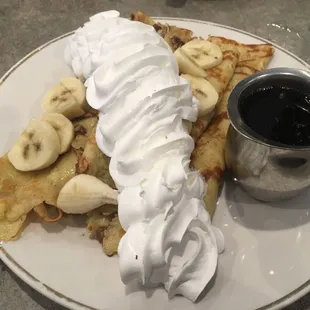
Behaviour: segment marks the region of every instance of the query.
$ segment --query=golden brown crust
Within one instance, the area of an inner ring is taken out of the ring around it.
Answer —
[[[104,234],[102,242],[103,249],[105,254],[109,256],[113,256],[113,255],[117,254],[118,247],[120,240],[125,233],[125,232],[122,228],[117,215],[112,219],[112,220],[109,225],[104,231]]]
[[[272,45],[270,44],[243,44],[233,40],[222,37],[213,36],[209,36],[208,40],[216,44],[227,44],[233,46],[237,48],[240,55],[239,57],[239,61],[257,60],[257,58],[265,58],[263,57],[271,58],[274,53],[274,49]]]
[[[139,21],[146,24],[153,26],[157,33],[162,36],[169,45],[173,52],[180,47],[191,40],[192,40],[193,36],[193,32],[190,30],[169,25],[156,22],[150,17],[142,11],[138,11],[135,13],[131,13],[130,18],[135,21]]]
[[[218,93],[219,97],[217,105],[221,102],[221,99],[228,84],[234,73],[239,57],[239,53],[236,47],[229,45],[220,43],[219,45],[222,51],[223,55],[223,61],[217,66],[210,69],[206,71],[207,75],[206,79],[209,81]],[[206,117],[201,117],[194,123],[191,131],[191,135],[196,142],[202,134],[206,129],[210,122],[210,119]]]
[[[26,215],[22,215],[18,220],[11,222],[4,218],[0,219],[0,241],[9,241],[18,239],[19,236],[21,232],[27,217]]]
[[[5,214],[5,218],[11,221],[15,221],[23,215],[29,213],[33,207],[45,202],[51,205],[56,205],[57,198],[60,191],[64,184],[70,180],[75,175],[76,171],[75,167],[77,158],[75,153],[72,149],[60,156],[56,163],[43,170],[32,172],[21,172],[15,169],[9,161],[6,155],[0,158],[0,184],[2,197],[2,207],[6,209]]]
[[[116,187],[108,171],[109,159],[99,149],[96,143],[95,136],[95,131],[98,120],[97,116],[92,118],[82,119],[74,122],[76,137],[72,143],[73,147],[66,153],[60,156],[54,164],[47,168],[42,170],[30,172],[21,172],[15,169],[8,159],[7,154],[0,159],[0,186],[1,190],[0,203],[0,228],[1,232],[9,226],[8,221],[12,222],[12,231],[9,232],[11,236],[14,232],[14,228],[18,227],[17,220],[25,216],[34,208],[38,215],[50,221],[55,221],[61,218],[61,212],[59,211],[58,218],[49,218],[43,203],[53,206],[56,206],[57,199],[60,191],[67,182],[78,173],[86,173],[94,176],[113,187]]]
[[[131,13],[130,15],[130,19],[134,21],[138,21],[143,23],[148,24],[153,26],[155,23],[155,21],[153,19],[143,12],[139,10],[135,13]]]
[[[96,117],[90,117],[92,118],[80,119],[73,122],[74,125],[75,137],[71,144],[76,153],[78,158],[83,154],[89,136],[92,128],[98,122],[98,118]]]
[[[110,158],[107,156],[98,148],[96,140],[96,131],[97,121],[89,130],[89,135],[87,140],[85,146],[83,153],[78,159],[77,168],[77,174],[88,174],[94,176],[110,186],[110,187],[115,188],[115,184],[109,172],[109,168]]]
[[[168,30],[164,37],[165,41],[168,43],[174,53],[175,50],[191,40],[192,40],[192,36],[193,34],[191,30],[181,28],[173,26],[169,26]]]

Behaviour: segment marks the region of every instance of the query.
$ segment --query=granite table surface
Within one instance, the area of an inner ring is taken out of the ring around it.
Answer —
[[[310,0],[83,0],[0,0],[0,77],[14,64],[33,49],[55,37],[75,29],[87,20],[89,16],[97,12],[110,9],[119,10],[123,16],[128,16],[130,12],[140,9],[153,16],[164,16],[189,18],[205,20],[236,27],[263,37],[272,41],[289,50],[310,63]],[[7,310],[65,310],[65,308],[54,303],[35,291],[16,277],[0,260],[0,310]],[[287,310],[310,310],[310,294],[285,309]]]

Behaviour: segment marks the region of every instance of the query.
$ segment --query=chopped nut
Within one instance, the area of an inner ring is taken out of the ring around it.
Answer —
[[[184,45],[186,43],[184,42],[180,39],[180,38],[176,36],[172,36],[171,38],[171,42],[173,46],[173,47],[175,50]]]
[[[120,240],[125,233],[125,232],[122,228],[117,215],[112,219],[112,220],[108,227],[104,232],[104,237],[102,242],[104,253],[109,256],[114,256],[112,255],[117,254],[118,247]]]
[[[87,133],[87,129],[85,127],[80,124],[76,124],[74,127],[75,136],[76,135],[86,135]]]

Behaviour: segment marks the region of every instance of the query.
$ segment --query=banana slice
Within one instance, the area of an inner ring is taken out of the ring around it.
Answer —
[[[86,89],[83,83],[78,79],[73,77],[69,77],[61,80],[59,84],[55,86],[49,91],[48,91],[43,100],[42,107],[45,112],[54,112],[62,114],[69,119],[73,119],[77,117],[82,116],[87,111],[88,107],[86,100]]]
[[[194,96],[198,99],[200,103],[198,112],[198,116],[201,117],[206,115],[210,113],[215,107],[218,100],[219,96],[217,92],[210,82],[203,78],[197,77],[187,74],[182,74],[181,76],[185,78],[190,84],[192,88],[193,97]]]
[[[60,143],[58,135],[54,128],[47,122],[42,120],[35,119],[31,120],[23,133],[19,138],[13,147],[8,153],[8,159],[17,170],[24,171],[33,171],[42,169],[48,167],[56,161],[60,153]]]
[[[74,127],[71,121],[63,115],[58,113],[47,113],[43,115],[42,120],[43,120],[49,123],[56,131],[59,137],[60,143],[60,154],[66,153],[65,152],[69,149],[74,138]]]
[[[86,97],[86,88],[84,84],[80,79],[73,77],[68,77],[61,79],[60,83],[67,89],[68,89],[76,100],[80,105],[84,111],[89,111],[90,107],[87,102]]]
[[[223,55],[221,50],[219,46],[211,42],[201,39],[195,39],[182,46],[182,51],[186,53],[197,65],[206,70],[219,65],[223,59]]]
[[[109,186],[100,180],[93,176],[84,174],[81,174],[74,177],[68,182],[64,186],[61,190],[58,197],[57,202],[57,207],[63,211],[68,214],[84,214],[105,204],[117,204],[118,191],[114,190]]]
[[[180,74],[181,73],[190,74],[195,76],[202,77],[206,77],[206,72],[195,63],[181,48],[178,48],[174,53],[175,56],[177,60],[179,67]]]

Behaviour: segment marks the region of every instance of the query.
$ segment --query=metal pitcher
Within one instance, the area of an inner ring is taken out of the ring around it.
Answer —
[[[225,152],[227,167],[231,170],[234,181],[238,184],[249,194],[254,198],[263,201],[276,201],[294,197],[310,187],[310,145],[305,147],[283,145],[277,142],[269,141],[265,138],[257,134],[249,127],[244,122],[240,113],[240,102],[256,90],[260,88],[275,86],[279,86],[298,89],[300,91],[306,93],[310,93],[310,73],[303,70],[287,68],[274,68],[257,73],[250,76],[242,81],[233,89],[228,102],[228,113],[231,123],[228,133]]]

